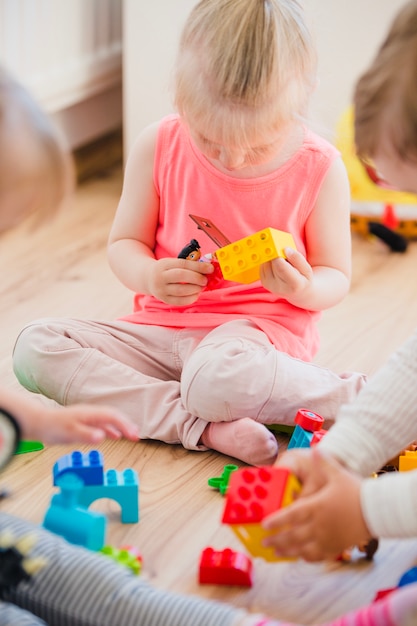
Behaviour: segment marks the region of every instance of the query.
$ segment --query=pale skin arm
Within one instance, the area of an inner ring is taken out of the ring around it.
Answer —
[[[213,272],[213,264],[174,258],[167,258],[156,260],[154,255],[155,237],[159,212],[159,199],[153,183],[153,170],[155,146],[158,123],[146,128],[137,139],[127,163],[122,194],[109,237],[108,256],[111,268],[122,283],[132,291],[151,295],[166,303],[177,306],[187,305],[195,302],[207,284],[207,275]]]
[[[301,494],[295,502],[268,516],[262,524],[265,529],[276,532],[265,540],[265,545],[273,546],[280,557],[300,557],[308,561],[318,561],[337,558],[346,548],[366,542],[372,537],[366,525],[362,512],[360,500],[361,479],[330,457],[324,458],[315,447],[308,449],[291,450],[283,455],[276,464],[288,468],[300,481],[302,485]]]
[[[285,249],[287,259],[276,259],[261,266],[261,282],[265,288],[284,297],[291,303],[301,308],[320,311],[335,305],[343,299],[349,290],[351,274],[350,198],[349,184],[345,168],[339,157],[332,164],[322,186],[314,208],[306,225],[306,248],[307,259],[301,254],[289,248]]]
[[[139,440],[139,433],[136,425],[131,422],[118,411],[108,407],[77,404],[66,407],[54,407],[46,406],[36,399],[19,392],[5,388],[0,388],[0,407],[10,412],[18,422],[24,439],[39,440],[46,444],[70,443],[74,442],[81,443],[97,444],[106,438],[115,439],[125,438],[134,441]]]

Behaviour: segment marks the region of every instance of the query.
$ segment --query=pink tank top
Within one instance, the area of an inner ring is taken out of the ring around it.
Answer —
[[[267,227],[271,227],[291,233],[300,252],[305,254],[304,226],[313,208],[323,180],[331,164],[339,154],[335,147],[309,130],[305,132],[304,142],[300,150],[278,170],[259,178],[243,179],[232,178],[216,169],[194,146],[186,128],[177,115],[171,115],[161,121],[158,133],[154,169],[154,184],[160,199],[159,221],[156,234],[155,258],[176,257],[181,249],[194,237],[198,240],[203,255],[215,251],[216,246],[196,225],[189,217],[190,213],[209,219],[233,242]],[[183,307],[170,306],[149,295],[136,294],[134,298],[134,313],[120,319],[135,323],[183,328],[198,327],[212,328],[234,319],[249,319],[266,333],[272,344],[292,356],[311,361],[319,346],[317,323],[320,313],[299,308],[264,289],[259,281],[246,285],[224,280],[216,289],[203,291],[196,303]]]

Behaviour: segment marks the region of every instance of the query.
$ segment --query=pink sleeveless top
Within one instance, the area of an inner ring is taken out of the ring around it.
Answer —
[[[194,146],[186,128],[175,114],[161,120],[157,138],[154,171],[154,184],[160,199],[159,221],[156,234],[155,258],[176,257],[181,249],[194,237],[198,240],[203,255],[215,251],[216,246],[196,225],[189,217],[190,213],[209,219],[233,242],[269,226],[292,234],[298,250],[305,255],[304,226],[314,206],[321,185],[331,164],[339,153],[332,145],[309,130],[305,132],[304,142],[300,150],[278,170],[259,178],[243,179],[232,178],[216,169]],[[183,307],[172,307],[148,295],[136,294],[134,298],[134,313],[120,319],[135,323],[182,328],[199,327],[213,328],[234,319],[248,319],[265,332],[272,343],[279,349],[297,358],[311,360],[318,348],[319,338],[316,323],[321,313],[299,308],[263,288],[259,281],[248,285],[223,280],[216,289],[203,291],[196,303]]]

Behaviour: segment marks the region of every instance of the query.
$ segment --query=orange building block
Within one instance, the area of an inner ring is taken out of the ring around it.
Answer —
[[[259,270],[261,264],[279,257],[285,258],[284,248],[289,247],[296,249],[295,243],[291,234],[272,228],[267,228],[263,230],[218,249],[215,254],[220,266],[224,279],[246,284],[254,282],[260,278]]]
[[[399,471],[409,471],[417,469],[417,451],[405,450],[399,457]]]
[[[261,523],[266,516],[284,506],[290,504],[301,490],[301,486],[298,480],[285,468],[269,466],[255,468],[242,468],[232,473],[228,488],[222,522],[230,525],[233,531],[253,556],[261,557],[268,561],[282,560],[276,556],[273,548],[262,545],[264,539],[269,533],[262,528]]]

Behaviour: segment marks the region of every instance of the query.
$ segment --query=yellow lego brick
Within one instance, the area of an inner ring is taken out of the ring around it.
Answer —
[[[247,284],[260,279],[259,269],[261,264],[279,257],[285,258],[284,248],[289,247],[296,249],[295,243],[292,234],[272,228],[267,228],[250,236],[239,240],[221,248],[216,251],[216,257],[219,262],[224,279]]]
[[[405,450],[403,454],[399,456],[399,471],[409,471],[417,469],[417,451]]]

